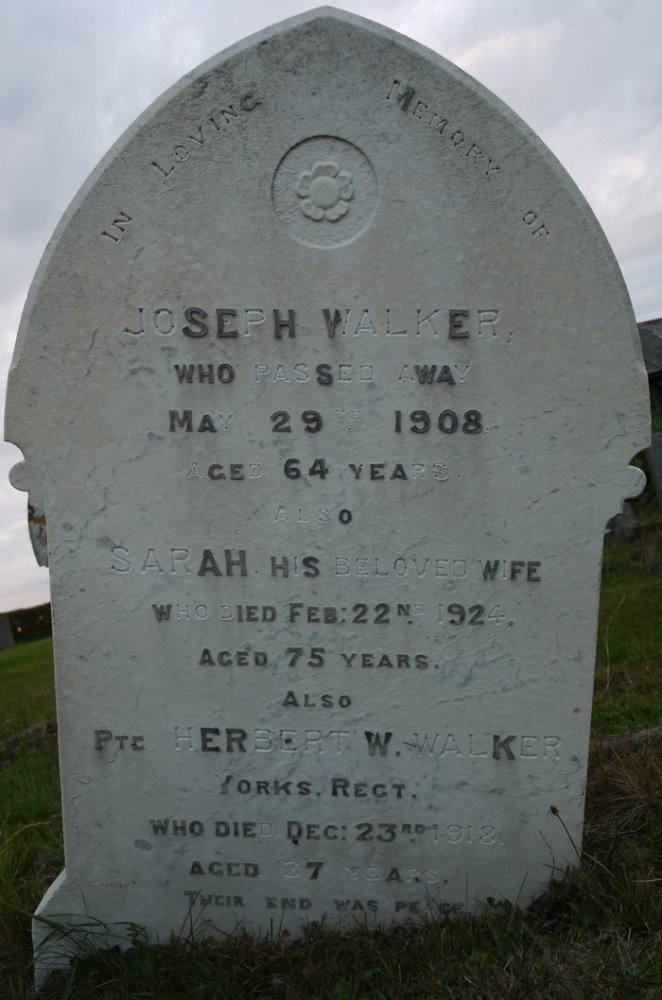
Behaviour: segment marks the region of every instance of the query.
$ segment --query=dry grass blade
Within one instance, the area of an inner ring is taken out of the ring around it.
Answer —
[[[606,692],[609,690],[611,681],[611,660],[609,642],[609,631],[613,621],[619,611],[625,602],[625,597],[622,597],[608,619],[605,629],[604,641],[606,664],[606,679],[603,691]]]

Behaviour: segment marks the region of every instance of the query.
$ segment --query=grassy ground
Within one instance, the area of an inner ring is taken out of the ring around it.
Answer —
[[[52,639],[44,639],[0,651],[0,744],[5,740],[37,723],[55,718],[55,706],[52,661]]]
[[[593,735],[603,736],[662,725],[662,514],[659,523],[643,525],[639,538],[630,544],[610,547],[606,550],[603,568],[592,726]]]
[[[505,904],[493,904],[480,920],[444,919],[415,930],[334,935],[313,930],[307,939],[293,944],[284,939],[269,946],[240,938],[218,945],[185,937],[157,950],[144,941],[138,928],[131,930],[132,948],[127,952],[111,951],[78,960],[69,974],[52,977],[43,996],[49,1000],[225,998],[280,998],[284,1000],[430,1000],[656,1000],[662,996],[662,744],[659,738],[610,749],[601,746],[602,737],[662,724],[662,528],[648,527],[633,544],[610,548],[605,554],[593,722],[594,742],[589,771],[586,832],[582,868],[553,882],[548,893],[524,914]],[[56,753],[52,740],[45,738],[26,748],[0,749],[0,1000],[26,1000],[31,997],[29,921],[32,910],[62,866]],[[53,716],[52,674],[48,641],[0,653],[0,739]]]

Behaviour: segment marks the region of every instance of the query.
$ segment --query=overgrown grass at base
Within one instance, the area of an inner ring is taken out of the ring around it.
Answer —
[[[31,917],[46,889],[63,868],[63,860],[57,749],[52,738],[34,746],[5,754],[0,766],[0,998],[27,997],[32,958],[31,949]]]
[[[588,817],[582,868],[565,875],[559,871],[547,894],[524,913],[508,903],[494,901],[479,919],[442,918],[417,928],[365,932],[360,927],[343,934],[312,927],[304,941],[279,940],[265,945],[240,935],[218,944],[186,935],[157,949],[135,929],[125,937],[130,949],[122,954],[118,948],[79,959],[68,972],[51,976],[43,998],[114,1000],[205,998],[310,1000],[432,1000],[657,1000],[662,982],[662,911],[660,887],[661,770],[659,748],[650,743],[618,753],[595,752],[591,761]]]
[[[127,950],[115,949],[77,958],[68,972],[52,975],[43,994],[44,1000],[208,1000],[267,1000],[520,1000],[660,1000],[662,987],[662,741],[659,737],[614,749],[601,748],[602,737],[658,726],[662,723],[662,536],[660,528],[646,528],[632,545],[608,548],[605,554],[593,719],[593,747],[588,776],[587,819],[581,868],[568,873],[556,872],[548,892],[525,913],[496,900],[479,919],[443,918],[422,927],[340,934],[313,927],[305,939],[294,943],[283,937],[268,945],[240,936],[215,944],[189,933],[156,949],[137,927],[126,933]],[[52,740],[43,739],[33,747],[0,751],[0,1000],[25,1000],[32,997],[30,915],[62,866],[56,752]],[[52,717],[52,674],[49,643],[39,642],[0,653],[0,705],[15,732]],[[13,734],[0,728],[0,742]]]

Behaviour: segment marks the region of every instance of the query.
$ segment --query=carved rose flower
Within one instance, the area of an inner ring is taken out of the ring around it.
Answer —
[[[297,195],[302,199],[301,209],[306,216],[316,221],[326,220],[333,223],[343,217],[349,210],[348,203],[354,192],[350,173],[340,170],[334,162],[316,162],[310,172],[304,172],[300,175],[296,190]]]

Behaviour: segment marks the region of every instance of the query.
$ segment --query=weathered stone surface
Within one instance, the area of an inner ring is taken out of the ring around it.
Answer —
[[[307,921],[403,921],[450,909],[473,911],[488,896],[526,902],[569,862],[581,838],[601,548],[605,523],[642,484],[628,460],[647,444],[648,406],[636,326],[618,267],[589,207],[559,165],[524,124],[474,80],[417,44],[348,14],[322,9],[258,35],[197,69],[147,111],[110,152],[67,212],[40,266],[23,319],[9,389],[7,434],[26,456],[13,478],[47,516],[62,766],[66,869],[41,904],[40,915],[137,922],[163,937],[193,920],[199,930],[301,931]]]

